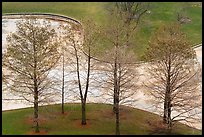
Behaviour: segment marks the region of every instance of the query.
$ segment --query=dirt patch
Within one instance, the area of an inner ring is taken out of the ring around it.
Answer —
[[[38,121],[40,125],[45,123],[50,120],[51,120],[57,117],[65,117],[69,116],[70,113],[68,112],[64,112],[64,114],[63,114],[60,112],[54,112],[54,113],[47,115],[48,114],[43,115],[39,115]],[[25,119],[25,123],[29,125],[33,125],[34,124],[34,120],[33,116],[29,115],[31,116],[26,117]]]
[[[112,109],[108,109],[106,110],[102,111],[104,110],[100,111],[101,116],[105,118],[108,118],[113,119],[115,116],[115,114],[114,114]]]
[[[123,120],[127,119],[127,112],[122,111],[121,113],[120,111],[120,119],[124,119]]]
[[[86,129],[91,127],[91,123],[90,120],[86,120],[86,125],[82,125],[81,123],[81,119],[77,119],[79,120],[75,120],[74,119],[73,124],[76,128],[79,128]]]
[[[33,125],[34,123],[34,118],[30,116],[26,118],[25,121],[26,124]],[[45,122],[47,121],[45,117],[40,116],[38,119],[39,124],[47,123]]]
[[[27,136],[28,135],[46,135],[47,133],[47,131],[42,129],[41,128],[39,133],[35,133],[35,131],[32,131],[28,132]]]
[[[153,133],[160,133],[165,132],[167,128],[165,124],[164,124],[162,120],[148,120],[146,121],[149,126],[150,127],[151,127],[152,134]]]

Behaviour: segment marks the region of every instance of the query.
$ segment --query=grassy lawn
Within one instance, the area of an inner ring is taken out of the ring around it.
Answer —
[[[80,123],[81,115],[81,108],[80,104],[65,104],[65,113],[63,116],[60,112],[61,106],[59,105],[52,105],[48,106],[40,107],[39,112],[39,121],[41,133],[39,134],[57,135],[80,134],[78,135],[84,134],[91,135],[96,134],[94,135],[107,134],[115,134],[115,118],[112,112],[112,106],[104,104],[87,104],[87,125],[82,127]],[[121,122],[120,126],[121,134],[140,134],[144,135],[153,134],[169,134],[164,131],[160,131],[156,128],[161,118],[157,115],[138,109],[127,107],[122,107],[121,110],[120,122]],[[32,126],[33,126],[32,118],[33,114],[33,108],[25,108],[27,109],[22,109],[7,111],[2,111],[2,135],[10,135],[17,134],[19,135],[34,134]],[[173,129],[172,134],[202,134],[201,130],[193,129],[182,124],[178,123],[176,127]]]
[[[95,21],[99,23],[104,21],[106,12],[105,8],[108,3],[98,2],[7,2],[3,2],[2,5],[2,12],[5,13],[24,13],[28,12],[41,13],[49,13],[60,14],[75,18],[75,19],[80,20],[88,18],[93,18]]]
[[[191,19],[191,23],[187,24],[183,24],[182,27],[183,31],[187,34],[187,36],[192,43],[192,45],[200,44],[202,41],[202,7],[196,6],[191,6],[196,2],[184,2],[186,3],[178,2],[152,2],[150,9],[151,13],[145,15],[140,22],[140,26],[135,34],[135,41],[136,45],[134,50],[140,58],[148,46],[148,41],[151,36],[153,31],[158,28],[161,24],[171,22],[175,22],[177,18],[177,11],[181,11],[182,7],[185,7],[184,14]],[[106,18],[108,13],[107,9],[114,4],[110,2],[2,2],[2,13],[17,13],[24,12],[22,13],[30,12],[34,12],[51,13],[60,14],[72,17],[80,21],[84,19],[91,18],[95,20],[98,24],[102,25],[106,22]],[[99,47],[99,50],[102,50],[102,47]]]

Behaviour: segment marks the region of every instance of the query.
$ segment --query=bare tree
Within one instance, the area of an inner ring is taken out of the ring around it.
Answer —
[[[60,67],[62,70],[62,78],[60,81],[58,78],[58,82],[59,81],[62,83],[58,85],[61,85],[61,113],[64,114],[64,108],[65,92],[65,66],[66,66],[68,62],[65,60],[69,59],[67,58],[67,54],[64,53],[67,52],[66,44],[63,41],[63,27],[64,27],[61,23],[60,26],[58,28],[58,36],[60,44],[60,51],[61,59],[58,64],[62,66]],[[56,73],[55,77],[57,75]]]
[[[61,22],[57,28],[57,35],[58,47],[60,55],[60,59],[59,59],[55,69],[51,71],[53,76],[53,78],[55,81],[55,87],[54,89],[61,94],[61,99],[60,97],[61,103],[61,113],[64,114],[65,112],[64,106],[65,100],[65,99],[69,99],[69,101],[75,101],[71,99],[72,95],[70,87],[72,86],[72,82],[73,68],[71,64],[73,63],[72,58],[73,58],[70,53],[70,49],[69,44],[68,46],[65,39],[64,39],[66,36],[66,30],[69,29],[73,29],[72,27],[76,25],[75,23],[68,22],[64,24],[64,23]]]
[[[134,21],[135,23],[136,21],[135,27],[133,28],[134,30],[137,26],[139,22],[141,17],[148,11],[150,7],[150,3],[148,2],[116,2],[116,6],[119,11],[121,15],[125,13],[126,14],[126,18],[125,22],[128,24],[129,24]]]
[[[135,40],[133,36],[134,36],[136,28],[138,27],[138,24],[141,19],[142,16],[148,11],[150,3],[140,2],[116,2],[115,5],[116,6],[112,8],[110,14],[110,20],[108,26],[111,26],[108,28],[112,28],[106,33],[109,33],[109,35],[106,34],[109,38],[108,42],[112,41],[116,43],[109,44],[114,46],[112,47],[116,47],[118,43],[122,44],[122,46],[124,46],[128,47],[128,50],[135,47]],[[115,96],[114,99],[113,97],[114,101],[113,111],[115,111]]]
[[[120,14],[119,14],[116,9],[113,14],[115,16],[110,16],[111,18],[108,25],[106,26],[101,34],[102,39],[104,39],[104,43],[102,44],[107,44],[110,49],[106,51],[103,59],[106,64],[102,71],[105,73],[106,77],[104,77],[103,82],[104,83],[103,87],[105,92],[104,93],[107,97],[107,95],[113,99],[113,112],[115,113],[116,119],[116,134],[120,134],[119,126],[120,120],[120,106],[121,104],[130,103],[136,100],[130,97],[134,96],[137,90],[137,71],[136,69],[137,65],[133,64],[136,62],[136,58],[134,52],[131,51],[130,48],[134,43],[133,44],[130,37],[130,46],[129,46],[126,45],[127,41],[126,34],[127,32],[132,33],[132,26],[130,27],[122,27],[126,24],[125,23],[121,18]]]
[[[134,35],[135,31],[134,30],[138,27],[139,21],[140,21],[142,16],[144,16],[146,12],[150,9],[150,2],[116,2],[117,13],[118,11],[120,15],[122,20],[124,21],[124,26],[122,26],[127,28],[127,31],[125,35],[126,37],[126,46],[130,46],[129,39],[131,36],[129,35]],[[129,32],[129,28],[133,29],[131,30],[133,31]]]
[[[126,48],[122,48],[126,50],[125,52],[132,50],[133,47],[136,46],[134,42],[133,32],[134,34],[135,32],[135,22],[132,21],[132,20],[127,23],[126,21],[127,17],[127,13],[126,12],[122,12],[121,9],[114,8],[116,9],[113,9],[110,16],[109,17],[109,23],[104,30],[105,32],[106,33],[102,36],[105,42],[104,43],[105,45],[109,45],[106,47],[113,47],[117,49],[116,51],[121,48],[124,47]],[[132,59],[132,63],[134,62],[135,64],[136,60],[135,58],[133,61]],[[113,57],[115,57],[115,62],[117,59],[117,55]],[[113,106],[113,112],[115,108]],[[114,99],[114,103],[115,105],[115,101]],[[106,60],[108,60],[107,57]],[[136,56],[135,54],[134,56]]]
[[[70,53],[75,56],[74,64],[76,65],[77,81],[80,97],[82,109],[82,119],[81,123],[82,125],[86,125],[86,105],[87,95],[89,91],[90,82],[91,70],[92,67],[91,60],[95,52],[93,49],[97,41],[97,29],[95,24],[90,20],[86,21],[85,20],[83,24],[83,28],[82,30],[82,26],[74,26],[76,28],[71,29],[70,29],[66,27],[65,37],[66,43],[70,48]],[[83,75],[84,72],[86,76]],[[80,30],[78,31],[74,31],[76,30]]]
[[[52,68],[54,68],[59,58],[58,43],[55,39],[56,34],[54,29],[51,28],[51,24],[47,21],[41,22],[34,18],[27,18],[17,22],[17,31],[11,34],[7,38],[7,48],[4,54],[3,59],[3,67],[5,68],[3,72],[5,80],[7,87],[10,91],[14,91],[16,93],[25,100],[26,100],[34,104],[34,114],[35,132],[39,132],[39,128],[38,117],[39,114],[38,109],[38,105],[51,97],[54,93],[52,90],[52,86],[54,83],[49,77],[49,73]]]
[[[120,122],[120,106],[123,105],[130,105],[135,102],[134,95],[136,95],[138,88],[136,83],[137,83],[138,78],[137,69],[136,70],[137,65],[132,62],[134,59],[134,53],[131,52],[127,50],[127,47],[116,47],[111,50],[105,55],[107,60],[106,66],[102,70],[106,76],[103,80],[104,85],[102,86],[104,89],[104,93],[107,98],[109,96],[112,100],[114,97],[114,104],[113,102],[114,107],[113,107],[116,118],[116,135],[120,134],[120,128],[119,130]]]
[[[147,61],[149,61],[150,65],[148,69],[148,73],[151,74],[149,78],[147,77],[148,82],[144,84],[148,87],[147,91],[153,98],[158,108],[163,103],[163,122],[167,124],[169,129],[171,129],[173,124],[177,121],[181,121],[192,122],[196,119],[198,120],[198,114],[201,113],[201,71],[200,67],[197,63],[195,52],[188,41],[185,35],[181,31],[179,24],[169,24],[171,25],[161,26],[158,30],[153,36],[149,44],[149,48],[147,50],[145,55]]]

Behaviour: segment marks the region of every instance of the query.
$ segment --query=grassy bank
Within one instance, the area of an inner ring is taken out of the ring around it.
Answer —
[[[104,104],[87,104],[87,126],[81,126],[81,108],[80,104],[65,104],[65,114],[61,115],[60,111],[61,105],[52,105],[44,107],[40,107],[39,111],[40,115],[40,119],[39,119],[41,134],[59,135],[78,134],[78,135],[83,134],[91,135],[96,134],[94,135],[107,134],[115,134],[115,117],[112,111],[112,106]],[[158,128],[160,124],[161,118],[157,115],[138,109],[127,107],[121,107],[120,122],[121,122],[120,127],[121,134],[140,134],[144,135],[155,134],[168,134],[163,130],[159,130]],[[16,134],[21,135],[30,134],[34,134],[32,126],[33,126],[32,118],[33,114],[33,108],[25,108],[27,109],[22,109],[7,111],[2,112],[2,135],[8,135]],[[178,123],[176,127],[173,129],[172,134],[200,134],[203,133],[199,130],[193,129],[182,124]]]
[[[193,46],[202,42],[202,7],[198,6],[194,6],[195,2],[151,2],[150,12],[145,15],[141,21],[137,31],[135,34],[135,39],[136,45],[134,49],[133,49],[138,56],[141,57],[148,46],[149,39],[152,34],[161,24],[171,22],[175,22],[177,19],[177,12],[182,11],[183,15],[191,19],[191,22],[187,24],[183,24],[182,27],[183,31],[187,34],[187,36],[192,43]],[[110,2],[2,2],[2,13],[17,13],[36,12],[51,13],[60,14],[72,17],[80,21],[84,19],[91,18],[95,20],[98,24],[103,25],[104,22],[106,22],[106,18],[108,13],[107,9],[114,4]]]

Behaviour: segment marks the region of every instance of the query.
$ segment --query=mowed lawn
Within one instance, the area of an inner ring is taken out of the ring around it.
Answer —
[[[191,22],[187,24],[183,24],[182,27],[183,32],[185,32],[188,38],[191,42],[193,46],[202,42],[202,7],[198,6],[199,2],[151,2],[149,12],[144,15],[134,35],[135,39],[135,43],[134,50],[138,57],[141,57],[148,46],[148,42],[153,32],[162,24],[172,22],[176,22],[177,18],[177,12],[182,11],[183,15],[190,18]],[[115,3],[112,2],[2,2],[2,13],[24,13],[28,12],[45,13],[49,13],[60,14],[75,18],[80,21],[86,19],[91,18],[95,20],[97,24],[103,25],[107,20],[108,9]],[[102,47],[99,47],[99,51],[103,49]],[[193,5],[197,4],[197,6]]]
[[[61,105],[52,105],[40,107],[39,112],[39,116],[40,134],[61,135],[80,135],[84,134],[89,135],[99,135],[103,134],[108,135],[108,134],[112,135],[115,134],[115,116],[112,111],[112,106],[105,104],[87,104],[87,125],[82,127],[81,122],[81,108],[80,104],[65,104],[65,114],[60,113]],[[138,109],[122,106],[120,112],[120,128],[121,134],[134,134],[138,135],[161,134],[168,134],[163,130],[159,130],[160,124],[162,119],[158,115]],[[21,135],[34,134],[33,121],[32,123],[33,112],[33,108],[25,108],[27,109],[22,109],[6,111],[2,111],[2,135],[12,135],[16,134]],[[178,123],[173,129],[172,134],[202,134],[201,130],[194,129],[182,124]]]

